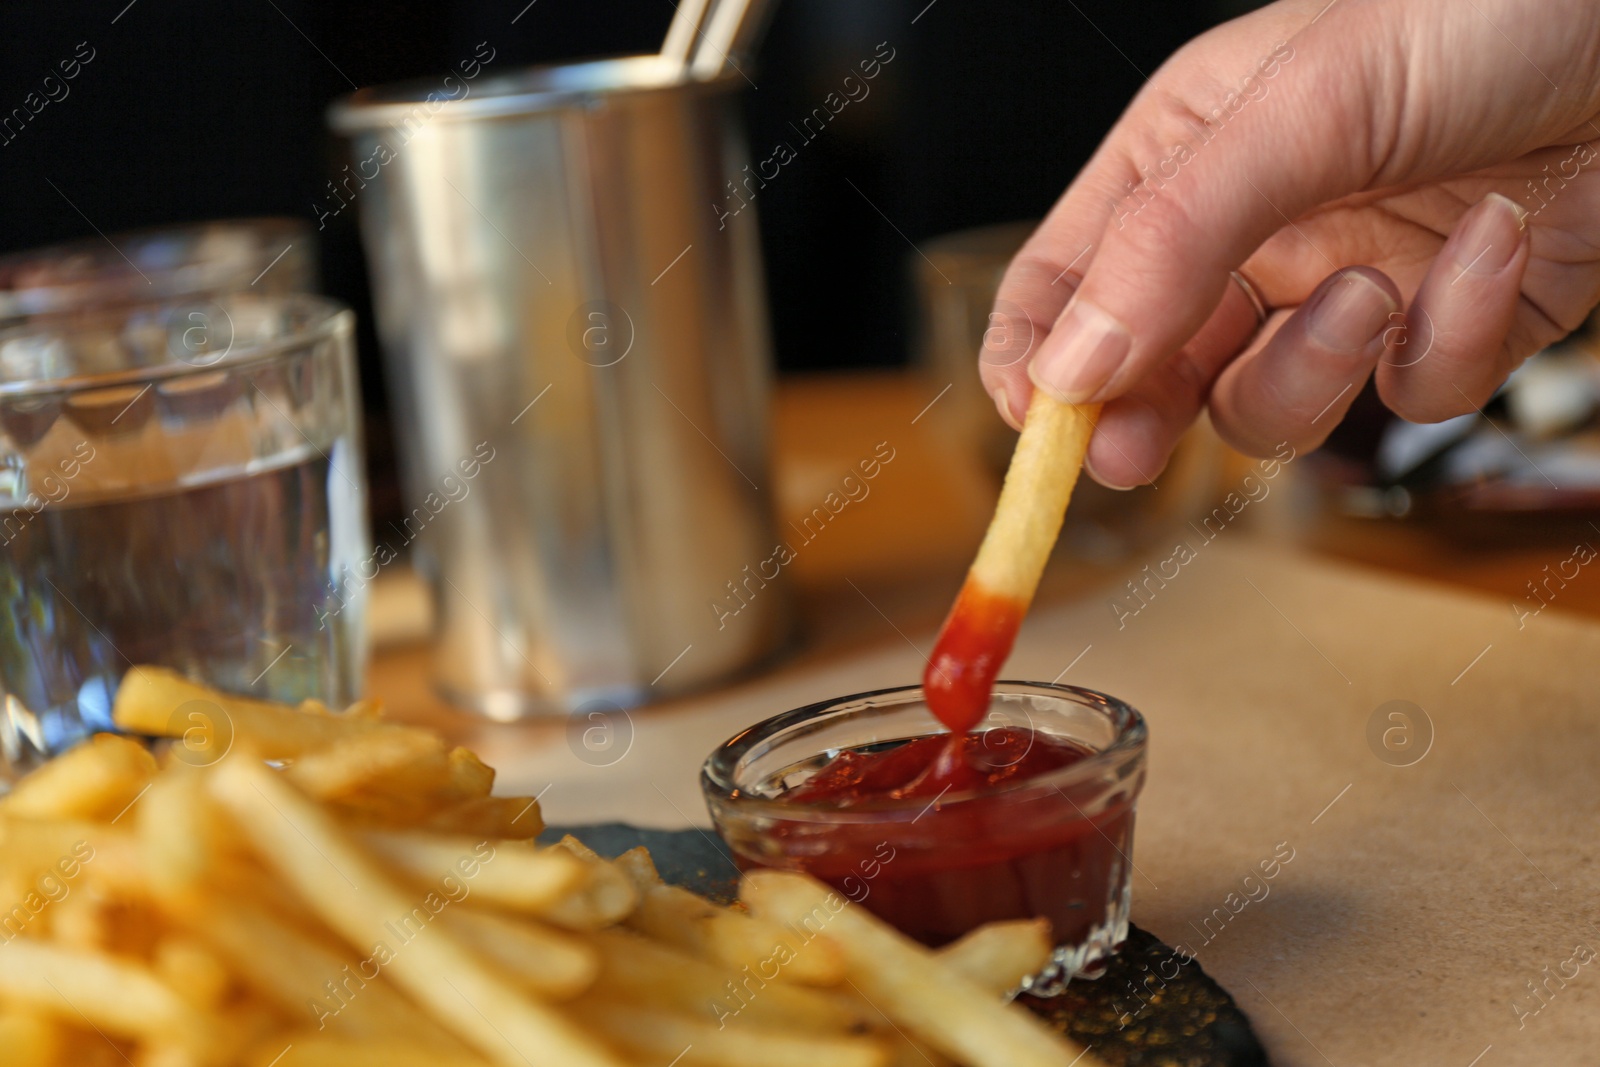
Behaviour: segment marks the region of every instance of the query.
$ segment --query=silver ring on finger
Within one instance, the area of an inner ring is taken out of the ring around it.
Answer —
[[[1246,297],[1254,311],[1258,320],[1258,327],[1266,324],[1269,316],[1269,309],[1258,288],[1244,275],[1239,271],[1229,271],[1229,276]]]

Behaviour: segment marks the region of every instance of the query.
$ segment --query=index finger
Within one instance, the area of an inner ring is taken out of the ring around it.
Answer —
[[[1061,266],[1093,242],[1076,290],[1028,361],[1032,383],[1065,403],[1102,402],[1121,396],[1166,363],[1202,326],[1224,296],[1229,272],[1245,260],[1264,240],[1316,205],[1362,187],[1373,169],[1363,150],[1329,144],[1327,130],[1363,130],[1371,124],[1373,104],[1351,74],[1348,44],[1375,31],[1332,11],[1319,25],[1305,26],[1311,15],[1281,4],[1222,27],[1186,47],[1144,88],[1052,216],[1049,224]]]
[[[1094,250],[1091,235],[1097,236],[1105,219],[1074,217],[1064,197],[1008,265],[985,329],[979,359],[979,378],[993,399],[1002,418],[1015,429],[1021,430],[1033,388],[1027,372],[1028,363],[1074,292]]]

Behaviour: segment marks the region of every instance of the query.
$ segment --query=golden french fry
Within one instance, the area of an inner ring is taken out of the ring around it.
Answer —
[[[206,1067],[212,1061],[203,1057],[200,1051],[180,1043],[169,1043],[157,1040],[144,1043],[139,1047],[133,1062],[135,1067]]]
[[[1039,971],[1049,959],[1054,948],[1049,920],[1040,919],[990,923],[937,950],[942,962],[997,996],[1002,995],[1016,988],[1024,978]]]
[[[535,1060],[550,1067],[621,1067],[619,1058],[555,1011],[512,988],[493,968],[485,965],[448,930],[437,926],[403,941],[391,925],[430,903],[413,899],[343,832],[331,817],[265,766],[244,757],[219,763],[212,776],[211,791],[231,813],[260,855],[330,927],[355,947],[383,946],[386,974],[462,1040],[505,1067],[524,1067]]]
[[[286,1014],[295,1015],[306,1011],[309,1003],[324,994],[326,983],[339,981],[353,966],[353,961],[250,900],[204,900],[191,910],[191,921],[195,934],[205,939],[229,964],[244,984]]]
[[[464,1049],[442,1049],[422,1047],[394,1038],[353,1040],[311,1032],[283,1034],[269,1041],[260,1041],[245,1062],[251,1067],[388,1067],[490,1067],[490,1061]]]
[[[516,980],[525,988],[551,999],[565,999],[577,995],[592,985],[600,969],[599,956],[595,949],[572,935],[531,922],[463,908],[454,908],[437,919],[469,948]]]
[[[124,1041],[117,1045],[91,1029],[63,1027],[63,1050],[57,1062],[75,1067],[127,1067],[127,1055],[123,1046],[131,1047],[131,1043]]]
[[[557,905],[591,876],[586,866],[564,850],[549,848],[540,849],[524,841],[499,841],[415,831],[365,830],[358,834],[360,841],[411,880],[437,884],[445,875],[457,878],[474,901],[535,914]]]
[[[591,935],[601,957],[601,975],[596,987],[605,998],[650,1005],[721,1026],[739,1024],[840,1033],[865,1029],[874,1019],[862,1006],[832,993],[778,981],[783,966],[777,961],[764,973],[712,963],[620,927]]]
[[[61,1026],[56,1020],[40,1015],[9,1010],[0,1014],[0,1064],[4,1067],[53,1067],[60,1062],[65,1042]]]
[[[787,959],[780,972],[785,980],[815,986],[832,986],[841,981],[844,970],[844,958],[830,942],[803,944],[780,926],[743,912],[725,909],[705,922],[710,946],[717,957],[734,966],[767,967],[773,959]]]
[[[891,1067],[953,1067],[954,1061],[937,1050],[930,1047],[898,1029],[892,1029],[881,1033],[881,1038],[888,1043],[891,1053]],[[1069,1063],[1068,1067],[1080,1067]]]
[[[939,957],[816,880],[792,872],[764,870],[747,873],[742,882],[741,895],[757,913],[804,931],[810,937],[835,943],[846,956],[850,979],[863,996],[897,1024],[968,1067],[1056,1067],[1075,1062],[1080,1066],[1097,1062],[1068,1039],[1051,1031],[1041,1020],[1000,1002],[990,992],[942,962]]]
[[[954,733],[968,730],[984,716],[995,679],[1008,656],[1056,540],[1100,410],[1100,405],[1066,405],[1035,390],[993,517],[952,610],[942,626],[924,673],[924,691],[930,708]]]
[[[613,925],[627,917],[639,903],[639,894],[625,874],[568,834],[554,848],[566,851],[582,859],[587,877],[577,891],[542,912],[542,917],[555,925],[575,930],[594,930]]]
[[[131,1037],[156,1037],[183,1032],[199,1034],[204,1030],[202,1017],[191,1011],[181,998],[146,968],[134,962],[95,951],[74,949],[30,938],[14,938],[0,950],[0,1002],[29,1008],[77,1026],[83,1019],[110,1034]]]
[[[382,701],[375,698],[363,698],[355,701],[346,707],[342,714],[349,717],[365,718],[375,720],[381,719],[383,715],[383,706]],[[324,712],[327,713],[327,709],[323,708]]]
[[[209,764],[225,755],[231,743],[246,742],[261,759],[288,759],[358,734],[409,729],[361,717],[306,713],[289,706],[227,694],[192,681],[165,667],[135,666],[123,676],[114,702],[113,718],[122,730],[156,736],[181,737],[198,729],[222,736],[223,740],[205,738],[205,762]],[[191,703],[202,710],[186,712]]]
[[[457,833],[492,838],[531,840],[542,832],[545,825],[536,799],[529,797],[501,797],[487,796],[468,800],[438,812],[417,823],[416,828],[443,833]]]
[[[224,963],[210,950],[190,936],[169,933],[159,943],[151,963],[156,975],[196,1010],[210,1012],[220,1007],[230,988],[231,977]]]
[[[1035,389],[993,518],[970,570],[971,577],[992,594],[1014,598],[1026,605],[1031,599],[1057,537],[1100,410],[1100,405],[1064,405]]]
[[[147,961],[151,958],[166,928],[163,914],[147,900],[121,899],[91,883],[85,890],[90,893],[104,894],[105,900],[100,928],[104,938],[98,949],[117,956]]]
[[[577,857],[588,865],[606,865],[608,861],[571,834],[566,834],[554,846],[567,852]]]
[[[98,734],[23,777],[0,804],[0,811],[7,815],[43,818],[115,819],[138,798],[156,772],[155,758],[137,741],[111,734]]]
[[[239,853],[228,827],[205,793],[203,778],[197,770],[178,764],[170,767],[155,781],[138,806],[135,821],[143,863],[151,893],[161,905],[177,915],[187,911],[207,875]]]
[[[681,887],[660,884],[644,892],[638,906],[624,922],[627,926],[695,955],[765,974],[779,958],[785,961],[779,972],[781,981],[829,987],[843,981],[845,970],[843,955],[828,941],[813,941],[803,946],[793,932],[749,914],[721,907]],[[637,860],[628,865],[637,871]]]
[[[585,1000],[571,1004],[571,1010],[610,1042],[634,1056],[652,1062],[675,1062],[685,1067],[748,1067],[754,1063],[767,1067],[888,1067],[891,1053],[885,1043],[873,1037],[809,1033],[797,1030],[767,1030],[751,1027],[718,1028],[717,1024],[653,1008]]]
[[[389,779],[400,777],[402,788],[420,779],[426,783],[444,782],[449,776],[449,757],[443,739],[420,729],[396,728],[383,730],[371,730],[334,740],[326,746],[303,754],[289,766],[286,773],[300,790],[318,799],[337,800],[379,784],[389,785]]]
[[[407,827],[435,819],[441,810],[462,802],[454,796],[452,777],[457,773],[443,740],[427,732],[409,728],[364,731],[309,752],[291,764],[288,775],[305,793],[348,809],[353,819],[380,826]]]
[[[197,1046],[190,1035],[183,1033],[142,1040],[132,1058],[133,1067],[236,1067],[245,1051],[261,1038],[281,1025],[278,1020],[255,1005],[247,1004],[214,1012],[209,1017],[216,1021],[210,1037],[203,1046]]]
[[[444,792],[446,796],[458,798],[462,801],[490,796],[495,778],[495,771],[482,762],[474,753],[464,747],[456,747],[449,752],[449,784]]]
[[[649,851],[643,846],[637,846],[622,853],[612,861],[631,880],[641,895],[654,888],[663,884]]]
[[[262,870],[226,814],[208,794],[205,773],[178,764],[168,767],[139,805],[138,833],[147,894],[169,924],[193,929],[216,948],[199,917],[231,911],[238,906],[271,907],[283,915],[304,919],[305,911],[296,899]],[[250,951],[241,947],[237,964],[249,967]],[[269,956],[281,947],[275,942],[266,952]],[[230,916],[224,914],[217,922],[226,925]],[[266,938],[265,926],[255,936]]]
[[[48,925],[50,939],[65,947],[89,950],[100,950],[112,940],[111,922],[111,906],[103,891],[91,883],[85,883],[74,890],[69,886],[66,895],[50,906],[44,917]]]
[[[434,799],[447,772],[445,765],[427,766],[413,764],[388,780],[373,783],[329,803],[352,823],[382,828],[404,829],[417,827],[437,817],[439,809]],[[401,781],[401,776],[415,778],[409,783]],[[471,832],[476,829],[469,827],[461,832]]]
[[[613,863],[629,877],[641,894],[641,904],[627,921],[629,926],[700,956],[766,974],[780,956],[785,962],[777,970],[782,980],[823,987],[841,982],[844,971],[843,957],[828,943],[811,944],[803,954],[797,952],[792,934],[743,912],[721,907],[683,888],[664,884],[647,849],[641,846],[620,854]]]
[[[284,1015],[336,1036],[357,1040],[393,1038],[434,1047],[453,1041],[382,978],[382,970],[372,956],[357,959],[342,946],[337,950],[248,899],[236,898],[206,902],[193,912],[194,932],[213,946],[230,965],[235,975]]]
[[[143,893],[146,880],[138,842],[128,821],[113,826],[76,819],[21,818],[0,815],[0,869],[14,874],[34,893],[49,896],[37,882],[46,873],[71,884],[85,878],[117,891]],[[22,901],[24,897],[12,895],[4,899]],[[6,917],[0,914],[0,925]]]

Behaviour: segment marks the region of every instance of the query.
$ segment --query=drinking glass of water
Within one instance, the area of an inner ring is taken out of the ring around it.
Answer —
[[[37,318],[0,332],[0,673],[0,778],[10,777],[92,732],[111,728],[111,708],[120,679],[133,665],[160,664],[235,693],[291,703],[313,697],[338,707],[354,698],[365,666],[364,591],[374,568],[367,527],[352,312],[319,296],[223,296],[197,302],[81,311]]]

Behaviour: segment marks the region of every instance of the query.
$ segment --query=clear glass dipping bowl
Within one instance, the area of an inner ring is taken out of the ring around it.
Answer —
[[[872,746],[880,751],[909,740],[947,732],[928,710],[918,685],[856,694],[787,711],[737,734],[712,753],[703,768],[702,787],[714,824],[743,868],[770,867],[808,872],[926,944],[941,945],[986,922],[1043,916],[1051,920],[1058,947],[1049,964],[1021,988],[1049,996],[1074,976],[1095,977],[1127,934],[1131,892],[1131,856],[1135,803],[1144,781],[1147,732],[1142,715],[1123,702],[1094,690],[1046,683],[1003,681],[996,684],[989,714],[977,731],[1017,726],[1074,742],[1092,753],[1078,762],[1037,776],[975,791],[950,791],[932,800],[888,798],[845,808],[783,800],[782,793],[802,783],[842,751]]]

